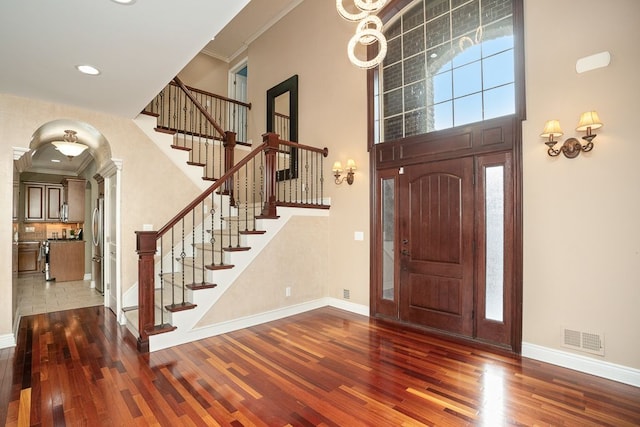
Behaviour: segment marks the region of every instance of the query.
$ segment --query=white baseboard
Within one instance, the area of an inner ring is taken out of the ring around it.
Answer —
[[[616,381],[638,387],[640,387],[640,370],[595,359],[563,351],[541,346],[534,344],[522,342],[522,356],[574,370]]]
[[[8,348],[16,346],[16,342],[15,337],[13,334],[6,334],[0,336],[0,349]]]
[[[92,280],[92,274],[90,273],[85,273],[84,276],[83,280],[85,281]],[[95,283],[96,282],[92,281],[92,287],[95,287]]]
[[[285,307],[212,325],[194,329],[186,333],[173,333],[178,331],[152,336],[150,338],[150,352],[201,339],[235,331],[291,316],[326,306],[330,306],[338,308],[358,314],[368,315],[369,307],[333,298],[326,297],[300,304]]]
[[[336,298],[327,298],[328,302],[327,305],[347,311],[369,317],[369,306],[358,304],[340,299]]]

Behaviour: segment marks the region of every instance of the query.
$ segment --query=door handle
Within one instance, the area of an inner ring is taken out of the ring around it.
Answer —
[[[402,242],[403,245],[407,245],[409,241],[407,240],[409,239],[403,239]]]
[[[403,249],[401,252],[401,254],[405,256],[409,256],[410,254],[408,250],[407,249]]]

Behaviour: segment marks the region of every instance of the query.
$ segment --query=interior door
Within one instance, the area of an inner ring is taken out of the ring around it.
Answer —
[[[400,179],[398,216],[400,223],[399,243],[400,255],[400,319],[407,322],[466,336],[473,336],[474,280],[474,255],[473,251],[474,229],[474,193],[473,189],[474,161],[472,157],[446,160],[405,167]]]

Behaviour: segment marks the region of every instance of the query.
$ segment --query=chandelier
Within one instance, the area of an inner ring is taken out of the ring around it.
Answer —
[[[81,154],[85,150],[89,147],[84,144],[78,143],[77,132],[72,130],[64,130],[65,133],[63,137],[63,141],[53,141],[52,143],[58,151],[59,151],[70,159]]]
[[[352,22],[358,22],[354,36],[349,40],[347,50],[348,56],[351,62],[356,66],[365,69],[373,68],[379,65],[383,60],[386,55],[387,49],[387,42],[382,32],[383,23],[377,16],[371,15],[381,9],[385,4],[387,0],[353,0],[358,12],[354,13],[348,12],[343,5],[343,0],[336,0],[336,8],[339,14],[345,19]],[[363,60],[357,57],[355,53],[355,48],[360,44],[366,46],[378,41],[378,53],[372,60]]]

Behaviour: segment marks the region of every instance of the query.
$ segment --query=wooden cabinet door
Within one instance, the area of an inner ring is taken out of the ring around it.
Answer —
[[[18,272],[23,273],[31,273],[40,272],[40,263],[38,259],[39,253],[39,243],[20,243],[18,246]]]
[[[62,187],[59,185],[50,186],[52,185],[48,185],[45,187],[46,193],[46,200],[45,221],[60,221],[60,208],[62,204]]]
[[[18,221],[19,219],[19,211],[20,189],[20,184],[16,182],[13,186],[13,192],[12,213],[12,217],[13,221]]]
[[[35,184],[25,184],[25,221],[44,221],[45,215],[44,203],[45,195],[45,190],[43,185]]]
[[[62,219],[66,222],[84,222],[85,206],[84,208],[85,198],[85,189],[86,181],[82,179],[68,179],[63,182],[64,188],[64,200],[67,204],[68,208],[68,214],[66,219]]]

